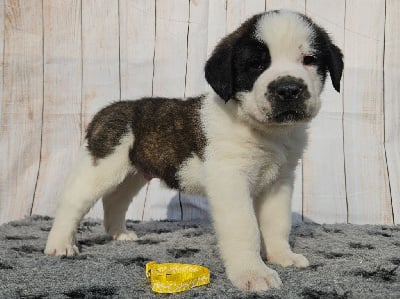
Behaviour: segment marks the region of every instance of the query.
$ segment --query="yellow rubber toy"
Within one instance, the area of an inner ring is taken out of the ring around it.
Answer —
[[[210,272],[208,268],[202,266],[189,264],[168,263],[158,264],[153,261],[146,264],[146,275],[150,282],[153,291],[159,293],[175,293],[185,291],[197,286],[208,284],[210,281]]]

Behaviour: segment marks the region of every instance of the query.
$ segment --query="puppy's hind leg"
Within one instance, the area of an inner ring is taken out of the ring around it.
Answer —
[[[99,198],[122,182],[128,174],[135,171],[129,160],[129,149],[133,142],[133,135],[128,132],[121,140],[112,153],[104,158],[94,160],[92,156],[88,151],[85,145],[82,149],[80,160],[70,174],[65,186],[52,228],[49,235],[44,253],[51,255],[65,255],[70,256],[78,253],[78,249],[75,245],[75,233],[80,222],[83,217]]]
[[[136,240],[138,236],[133,232],[127,232],[126,228],[125,219],[126,212],[132,199],[147,182],[140,173],[136,173],[127,176],[123,182],[113,191],[102,197],[104,213],[104,226],[107,233],[115,240]]]

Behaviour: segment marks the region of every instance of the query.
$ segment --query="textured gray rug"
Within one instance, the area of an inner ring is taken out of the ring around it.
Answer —
[[[100,221],[85,220],[80,226],[78,238],[82,254],[73,258],[47,257],[43,253],[47,234],[51,226],[51,218],[36,216],[20,221],[13,222],[0,226],[0,298],[195,298],[325,298],[400,298],[400,227],[302,224],[294,227],[291,239],[295,251],[305,254],[310,261],[311,267],[301,270],[271,266],[278,271],[284,284],[282,290],[273,290],[263,293],[244,293],[233,288],[227,279],[219,256],[215,237],[210,224],[198,222],[151,222],[143,223],[128,221],[128,227],[136,231],[141,239],[134,242],[124,242],[112,241],[106,237]],[[144,270],[145,263],[151,260],[166,262],[195,263],[210,268],[212,282],[207,286],[199,287],[179,294],[167,295],[153,293],[145,277]]]

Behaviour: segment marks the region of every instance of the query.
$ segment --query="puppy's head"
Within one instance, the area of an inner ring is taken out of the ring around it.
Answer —
[[[206,79],[213,89],[225,102],[232,100],[237,102],[240,116],[252,122],[271,124],[290,124],[307,121],[316,115],[320,107],[319,97],[329,71],[333,86],[339,93],[343,68],[343,56],[339,48],[333,44],[327,33],[304,15],[287,11],[272,11],[254,16],[241,25],[238,29],[220,41],[205,66],[205,73]]]

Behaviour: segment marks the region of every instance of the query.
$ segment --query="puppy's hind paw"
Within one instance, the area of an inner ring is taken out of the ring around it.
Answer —
[[[124,233],[114,234],[112,236],[114,240],[123,241],[133,241],[138,239],[137,235],[133,232],[122,232]]]
[[[294,266],[298,268],[304,268],[309,266],[309,262],[306,257],[302,256],[304,255],[294,253],[290,251],[291,252],[287,252],[279,254],[268,256],[268,261],[271,263],[283,266],[283,267]]]

